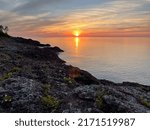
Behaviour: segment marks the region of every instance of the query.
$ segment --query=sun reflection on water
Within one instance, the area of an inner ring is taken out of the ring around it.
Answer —
[[[75,40],[75,44],[77,50],[79,48],[79,44],[80,40],[79,37],[76,37]]]

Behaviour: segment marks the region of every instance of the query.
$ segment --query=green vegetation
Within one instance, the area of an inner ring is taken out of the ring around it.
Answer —
[[[15,73],[21,70],[19,69],[21,68],[15,67],[9,72],[11,73]]]
[[[49,95],[47,96],[45,96],[41,98],[42,102],[45,106],[54,108],[54,111],[57,109],[60,103],[60,101],[59,101],[55,98]]]
[[[43,94],[47,96],[50,89],[52,89],[52,86],[49,84],[45,84],[43,87]]]
[[[74,83],[73,82],[73,80],[69,77],[64,77],[64,81],[70,84]]]
[[[99,109],[103,109],[104,105],[103,96],[108,95],[108,92],[104,91],[103,91],[99,93],[98,92],[96,99],[96,104]]]
[[[20,71],[20,68],[16,67],[15,66],[12,70],[5,74],[1,77],[0,76],[0,81],[3,81],[10,78],[16,73]]]
[[[6,102],[11,102],[12,101],[12,97],[6,94],[5,95],[3,98],[3,101]]]
[[[142,97],[140,99],[140,103],[149,108],[150,108],[150,102],[145,99]]]
[[[60,105],[60,101],[58,100],[54,97],[49,95],[50,88],[51,90],[53,86],[49,84],[45,84],[43,87],[43,92],[44,96],[40,98],[42,99],[41,100],[43,104],[44,106],[45,104],[45,106],[53,109],[52,112],[56,111],[56,110],[59,106]]]

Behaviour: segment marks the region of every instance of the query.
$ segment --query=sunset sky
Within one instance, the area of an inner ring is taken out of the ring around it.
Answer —
[[[74,31],[80,31],[82,36],[150,36],[150,0],[0,0],[0,24],[9,26],[10,30],[10,34],[15,36],[36,37],[64,36],[72,36]]]

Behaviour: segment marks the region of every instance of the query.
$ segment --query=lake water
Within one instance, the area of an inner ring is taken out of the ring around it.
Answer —
[[[76,66],[89,72],[96,77],[100,79],[105,79],[110,80],[116,82],[121,82],[125,81],[136,82],[141,83],[146,85],[150,85],[150,38],[138,37],[115,37],[111,38],[105,37],[96,37],[90,38],[92,37],[84,38],[85,37],[77,38],[72,37],[70,38],[60,38],[54,37],[44,41],[43,39],[43,42],[47,42],[51,44],[53,46],[58,46],[64,50],[65,52],[60,55],[60,56],[63,60],[67,61],[67,64],[72,64],[70,65]]]

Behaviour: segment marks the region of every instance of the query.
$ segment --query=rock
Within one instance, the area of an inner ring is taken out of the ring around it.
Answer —
[[[17,38],[12,38],[14,41],[22,44],[28,45],[29,43],[29,45],[38,46],[43,46],[40,42],[35,40],[30,39],[26,39],[19,37],[15,37]]]
[[[95,100],[96,94],[96,92],[92,89],[94,88],[90,88],[93,86],[87,86],[89,85],[86,86],[82,87],[84,86],[76,88],[75,87],[74,94],[75,94],[80,98],[86,100]]]
[[[56,52],[65,52],[63,50],[58,47],[54,46],[56,47],[52,47],[52,49]]]
[[[13,78],[6,80],[0,84],[0,86],[4,86],[0,89],[4,91],[1,91],[1,95],[3,92],[3,95],[11,95],[12,100],[13,101],[9,102],[11,107],[10,107],[6,109],[3,102],[4,102],[2,98],[1,99],[0,104],[1,102],[1,110],[3,110],[3,112],[34,112],[39,111],[40,107],[37,105],[41,105],[39,103],[41,95],[42,95],[41,86],[40,88],[41,84],[40,83],[33,81],[35,80],[25,78],[23,77],[15,77],[17,78]]]
[[[80,70],[79,68],[71,66],[67,66],[67,69],[69,77],[73,78],[74,80],[80,84],[86,85],[95,84],[99,84],[99,80],[97,79],[89,73],[83,70]]]
[[[146,86],[136,83],[125,82],[121,83],[115,83],[110,81],[97,79],[89,73],[76,67],[66,65],[64,61],[59,58],[58,53],[63,51],[58,47],[52,47],[49,45],[44,45],[37,41],[30,39],[19,38],[9,37],[4,37],[0,39],[0,112],[49,112],[61,112],[86,113],[119,112],[138,112],[142,113],[146,112],[150,112],[150,86]]]

